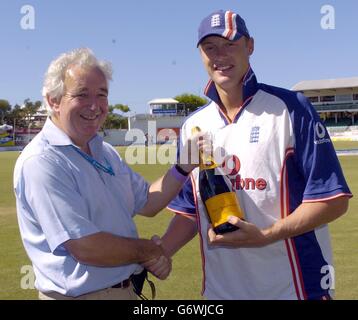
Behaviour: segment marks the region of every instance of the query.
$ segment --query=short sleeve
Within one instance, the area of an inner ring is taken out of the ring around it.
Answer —
[[[317,113],[306,97],[298,93],[298,98],[301,104],[300,108],[295,116],[295,139],[296,143],[295,152],[295,156],[306,183],[303,195],[303,201],[315,201],[327,199],[342,195],[347,195],[351,196],[351,193],[344,177],[343,172],[327,129],[321,121]]]
[[[196,209],[193,192],[193,188],[191,179],[188,179],[179,193],[170,203],[168,206],[168,209],[177,213],[195,215],[196,213]]]

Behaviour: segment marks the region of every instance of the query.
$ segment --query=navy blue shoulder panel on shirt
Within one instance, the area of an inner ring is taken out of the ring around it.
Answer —
[[[183,187],[177,196],[172,200],[168,206],[168,209],[180,213],[195,215],[196,213],[196,209],[194,197],[193,192],[193,187],[191,179],[189,177],[183,186]]]
[[[288,171],[291,178],[295,177],[290,184],[295,190],[297,187],[302,195],[301,199],[297,199],[293,202],[299,203],[303,200],[314,200],[327,199],[343,193],[351,194],[344,177],[342,170],[328,132],[311,103],[303,94],[291,91],[286,89],[260,84],[260,89],[281,99],[285,104],[289,113],[294,133],[294,156],[288,161],[294,161],[289,166],[294,170]],[[296,184],[299,177],[300,184]]]

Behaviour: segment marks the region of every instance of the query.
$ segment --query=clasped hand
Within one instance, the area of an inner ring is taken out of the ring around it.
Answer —
[[[172,262],[171,258],[167,255],[166,254],[163,248],[162,247],[163,254],[156,258],[143,262],[145,263],[140,264],[156,277],[161,280],[162,280],[166,279],[169,275],[172,269]],[[155,242],[156,245],[161,246],[162,242],[159,236],[154,235],[151,239],[151,240]]]

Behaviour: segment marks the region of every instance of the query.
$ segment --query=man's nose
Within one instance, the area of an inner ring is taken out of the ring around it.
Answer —
[[[89,108],[92,110],[96,110],[98,105],[98,104],[97,100],[95,96],[91,97],[90,96],[89,104]]]

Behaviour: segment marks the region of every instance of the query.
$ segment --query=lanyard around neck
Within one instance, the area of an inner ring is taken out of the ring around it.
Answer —
[[[86,153],[82,151],[78,148],[74,146],[72,146],[74,149],[93,166],[97,169],[101,170],[106,173],[112,175],[110,176],[114,176],[115,174],[109,162],[104,158],[107,164],[107,167],[103,165],[93,158]]]

